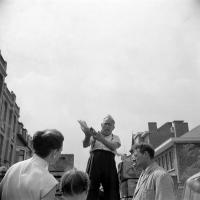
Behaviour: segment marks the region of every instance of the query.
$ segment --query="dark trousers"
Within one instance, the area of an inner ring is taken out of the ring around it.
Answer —
[[[116,165],[114,157],[115,156],[112,152],[101,150],[96,150],[93,152],[91,152],[90,157],[88,161],[87,170],[86,170],[89,175],[90,179],[90,185],[88,193],[87,200],[99,200],[99,191],[100,183],[103,187],[104,193],[104,199],[107,200],[118,200],[120,199],[119,190],[119,184],[117,172]]]

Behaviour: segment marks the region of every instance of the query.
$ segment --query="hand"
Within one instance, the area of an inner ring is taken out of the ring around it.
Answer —
[[[86,122],[82,120],[78,120],[78,122],[80,125],[82,130],[85,134],[86,135],[91,135],[89,127],[88,127]]]
[[[94,138],[95,139],[99,141],[101,141],[105,138],[104,137],[100,132],[92,131],[92,135]]]

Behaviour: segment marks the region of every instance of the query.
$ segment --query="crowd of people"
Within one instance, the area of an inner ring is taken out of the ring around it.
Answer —
[[[115,160],[116,150],[121,146],[121,142],[119,136],[112,134],[115,127],[115,122],[112,116],[108,115],[103,120],[100,131],[96,131],[92,127],[88,127],[86,121],[79,121],[82,130],[85,136],[83,142],[83,148],[90,147],[90,155],[88,160],[86,172],[75,169],[70,170],[64,173],[59,184],[63,200],[120,200],[119,183]],[[48,171],[48,166],[55,163],[58,159],[61,153],[63,146],[64,137],[62,133],[55,129],[48,129],[36,132],[33,137],[33,141],[34,155],[29,159],[17,163],[11,166],[7,171],[0,184],[0,200],[55,200],[56,189],[59,183],[52,174]],[[134,167],[142,169],[141,173],[134,192],[133,200],[176,200],[173,181],[170,175],[154,161],[154,156],[155,152],[151,144],[141,143],[132,146],[131,155],[135,162]],[[191,177],[186,181],[183,200],[200,200],[200,172]]]

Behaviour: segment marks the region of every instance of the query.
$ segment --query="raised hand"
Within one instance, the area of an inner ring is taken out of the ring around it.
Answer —
[[[88,127],[86,122],[82,120],[78,120],[78,122],[80,125],[81,129],[85,134],[86,135],[91,135],[90,130],[90,128]]]

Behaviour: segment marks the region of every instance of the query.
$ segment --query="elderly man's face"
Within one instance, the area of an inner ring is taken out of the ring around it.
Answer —
[[[107,118],[105,119],[104,120],[102,124],[101,123],[102,130],[103,131],[101,131],[103,135],[108,136],[111,134],[115,127],[114,124],[113,120],[112,120],[108,118]]]

